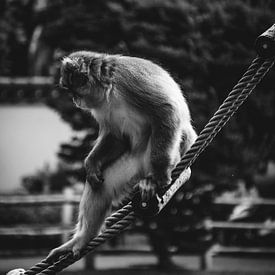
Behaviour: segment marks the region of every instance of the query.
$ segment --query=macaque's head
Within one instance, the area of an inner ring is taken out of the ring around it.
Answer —
[[[91,59],[90,52],[75,52],[68,56],[63,58],[61,66],[61,71],[60,86],[68,91],[68,92],[72,97],[74,102],[78,107],[83,108],[91,108],[99,106],[103,101],[105,97],[104,89],[100,82],[96,78],[92,76],[91,72]]]

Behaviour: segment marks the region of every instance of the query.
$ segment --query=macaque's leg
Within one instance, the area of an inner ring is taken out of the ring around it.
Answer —
[[[86,182],[79,207],[79,221],[76,228],[76,231],[72,239],[59,247],[51,251],[47,259],[51,261],[55,257],[71,251],[75,254],[78,254],[80,249],[85,247],[91,238],[97,236],[102,226],[111,206],[111,204],[114,198],[118,199],[131,191],[136,180],[139,176],[140,164],[140,159],[134,155],[126,153],[114,162],[103,171],[104,182],[100,188],[94,190],[90,184]]]
[[[162,191],[162,188],[167,186],[171,180],[171,172],[172,170],[180,160],[181,156],[189,149],[196,139],[197,135],[193,128],[191,124],[188,124],[183,130],[177,129],[172,130],[171,128],[160,125],[155,127],[152,134],[151,141],[151,157],[150,161],[151,163],[152,173],[143,179],[139,183],[139,188],[141,193],[141,197],[143,201],[149,200],[158,190],[161,195]],[[191,170],[190,168],[184,172],[186,180],[190,179],[191,174]]]
[[[181,150],[181,154],[183,155],[188,151],[195,141],[197,137],[197,135],[191,124],[190,124],[185,127],[182,135]]]
[[[151,144],[152,147],[151,152],[151,162],[153,174],[153,179],[157,181],[158,187],[166,186],[170,181],[171,171],[180,160],[181,155],[184,155],[194,142],[197,136],[191,124],[187,123],[182,129],[176,125],[167,127],[168,121],[164,124],[154,128]]]
[[[93,149],[88,156],[85,161],[85,165],[87,173],[87,180],[92,186],[94,188],[98,187],[99,183],[102,183],[104,179],[102,174],[103,170],[125,153],[125,152],[129,150],[130,146],[129,147],[129,142],[126,138],[120,139],[111,134],[107,135],[99,138],[96,144]]]
[[[170,174],[172,166],[172,157],[176,156],[172,156],[171,147],[173,143],[174,135],[174,131],[168,127],[164,127],[163,125],[155,125],[152,132],[150,146],[151,146],[149,162],[150,162],[151,173],[150,173],[143,179],[139,182],[139,186],[141,197],[143,201],[148,201],[158,191],[163,187],[167,185],[170,181]],[[179,156],[179,145],[178,147],[178,152],[174,152]]]
[[[71,251],[76,255],[80,252],[80,249],[84,248],[91,238],[97,236],[106,217],[106,215],[109,211],[111,204],[112,199],[110,195],[104,187],[101,188],[95,191],[92,188],[90,184],[86,183],[84,189],[80,203],[79,208],[79,215],[78,222],[75,233],[71,240],[67,242],[59,247],[51,251],[47,259],[51,260],[55,257]]]
[[[171,172],[172,170],[180,159],[181,152],[180,147],[182,140],[182,130],[180,125],[175,125],[174,121],[170,118],[170,122],[168,116],[166,121],[161,121],[161,123],[155,123],[152,133],[151,140],[151,153],[150,162],[151,166],[152,174],[149,175],[139,183],[139,186],[141,193],[142,200],[146,201],[152,197],[156,192],[162,193],[162,189],[170,183],[171,179]],[[189,142],[189,138],[186,137],[186,140],[183,142]],[[189,136],[189,133],[186,135]]]
[[[180,133],[175,130],[170,128],[163,125],[155,126],[152,133],[151,144],[151,156],[152,178],[153,182],[160,188],[166,186],[170,181],[170,174],[172,167],[174,163],[174,158],[180,154],[179,150],[180,140]]]

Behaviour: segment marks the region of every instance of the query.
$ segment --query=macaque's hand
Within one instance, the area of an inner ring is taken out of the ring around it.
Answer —
[[[102,171],[102,167],[100,162],[96,162],[89,160],[89,158],[85,160],[86,177],[87,181],[92,187],[94,189],[96,189],[100,187],[104,181]]]
[[[86,246],[86,242],[84,238],[76,237],[74,237],[74,238],[70,240],[62,245],[52,250],[49,254],[46,259],[49,262],[53,262],[63,255],[70,252],[72,253],[74,257],[79,257],[81,249],[82,249]]]
[[[139,181],[138,185],[139,191],[140,189],[141,199],[144,203],[145,202],[149,201],[156,193],[157,189],[157,185],[155,181],[154,181],[152,176],[149,176]]]

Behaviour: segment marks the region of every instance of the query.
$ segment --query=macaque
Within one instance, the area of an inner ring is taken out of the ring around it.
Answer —
[[[62,59],[60,85],[70,93],[76,106],[90,112],[99,123],[99,134],[94,147],[85,160],[85,166],[87,173],[87,177],[79,208],[79,217],[75,232],[72,239],[52,251],[48,258],[71,251],[76,255],[85,247],[91,238],[97,236],[111,207],[113,201],[122,199],[137,186],[141,193],[142,200],[147,201],[159,191],[166,187],[171,182],[171,171],[180,159],[181,155],[187,151],[196,139],[196,134],[192,126],[188,106],[180,88],[167,71],[150,61],[140,58],[116,55],[111,55],[79,50]]]

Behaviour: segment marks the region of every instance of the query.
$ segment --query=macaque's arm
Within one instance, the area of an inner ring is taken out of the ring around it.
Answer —
[[[94,188],[99,183],[103,181],[102,174],[103,170],[125,153],[126,151],[130,149],[129,143],[127,138],[120,139],[109,133],[109,134],[99,138],[95,145],[93,149],[88,156],[85,161],[85,166],[87,173],[87,180]]]

